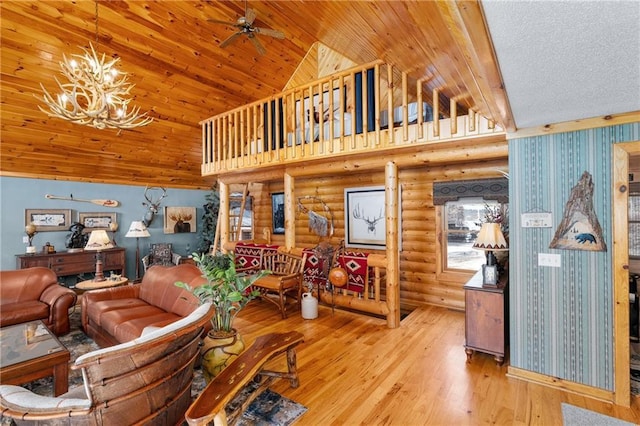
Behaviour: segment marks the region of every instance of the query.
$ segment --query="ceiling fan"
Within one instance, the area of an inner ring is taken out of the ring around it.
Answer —
[[[247,7],[247,1],[245,0],[245,15],[239,18],[235,23],[213,19],[208,19],[209,22],[223,24],[236,27],[239,30],[220,43],[220,47],[224,48],[229,45],[242,35],[246,35],[253,44],[260,55],[266,54],[266,50],[256,36],[258,34],[273,37],[279,39],[285,39],[284,33],[280,31],[266,28],[254,27],[253,23],[257,15],[254,10]]]

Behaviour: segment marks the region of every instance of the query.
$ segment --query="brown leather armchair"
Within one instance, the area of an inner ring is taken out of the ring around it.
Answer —
[[[41,320],[55,335],[62,335],[68,333],[70,329],[69,316],[68,312],[70,307],[76,303],[77,297],[74,291],[57,283],[57,276],[52,270],[42,267],[34,267],[25,269],[0,271],[0,327],[36,320]]]
[[[60,397],[39,396],[20,386],[0,385],[0,423],[5,424],[6,419],[13,419],[16,424],[81,425],[175,425],[182,424],[185,412],[191,403],[191,389],[194,365],[198,356],[202,332],[214,311],[210,303],[200,306],[188,316],[176,322],[148,333],[132,341],[104,349],[97,350],[78,357],[70,368],[83,371],[84,386],[76,386]]]

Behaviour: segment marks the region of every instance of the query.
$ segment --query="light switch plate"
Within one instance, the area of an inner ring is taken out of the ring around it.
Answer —
[[[542,253],[538,253],[538,266],[557,267],[561,267],[561,256],[558,254]]]
[[[29,242],[29,240],[27,236],[23,236],[22,239],[23,237],[23,243],[28,244]]]

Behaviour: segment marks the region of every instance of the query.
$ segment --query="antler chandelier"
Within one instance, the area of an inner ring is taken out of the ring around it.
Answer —
[[[154,120],[150,117],[146,117],[147,113],[140,114],[140,107],[134,107],[128,110],[130,92],[134,85],[128,82],[128,73],[120,72],[115,67],[120,58],[107,61],[105,54],[100,57],[90,42],[90,50],[83,49],[84,55],[74,54],[69,60],[63,53],[63,60],[60,64],[62,73],[67,79],[69,83],[62,83],[56,78],[57,83],[62,92],[55,98],[40,84],[43,91],[43,99],[50,111],[38,106],[40,110],[52,117],[61,118],[79,124],[91,126],[100,129],[110,128],[123,129],[130,129],[147,125]],[[96,0],[96,45],[98,41],[98,4]]]

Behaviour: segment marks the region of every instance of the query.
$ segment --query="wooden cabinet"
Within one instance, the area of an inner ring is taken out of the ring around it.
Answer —
[[[79,252],[61,252],[50,254],[31,254],[17,255],[17,268],[22,269],[39,266],[50,268],[59,276],[75,275],[85,273],[93,273],[96,269],[96,258],[97,252],[93,251],[81,251]],[[103,271],[116,271],[119,273],[123,273],[125,269],[125,248],[114,248],[106,250],[100,252],[103,262]]]
[[[474,352],[478,351],[494,355],[497,363],[503,364],[508,343],[508,278],[506,273],[501,276],[497,288],[485,288],[482,284],[482,274],[480,270],[464,285],[465,295],[465,350],[467,354],[467,361],[470,361]]]

